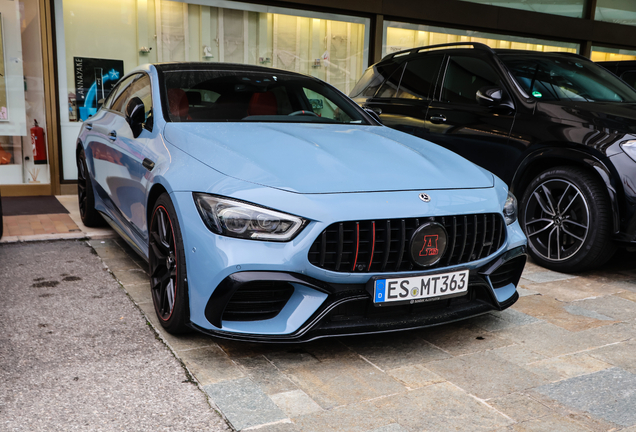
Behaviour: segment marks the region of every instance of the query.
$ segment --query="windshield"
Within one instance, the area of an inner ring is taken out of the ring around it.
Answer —
[[[502,54],[500,57],[521,86],[527,93],[542,101],[576,101],[599,102],[636,102],[636,91],[609,72],[603,68],[588,60],[565,56],[513,55]]]
[[[230,121],[338,123],[369,125],[369,121],[357,106],[326,83],[306,77],[282,73],[229,71],[187,70],[185,71],[166,71],[163,75],[163,98],[164,114],[167,120],[174,122],[226,122]]]

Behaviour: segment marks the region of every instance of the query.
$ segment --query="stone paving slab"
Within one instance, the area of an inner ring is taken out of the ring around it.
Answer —
[[[618,377],[631,385],[636,369],[636,273],[630,268],[636,254],[627,257],[625,264],[613,263],[612,271],[563,276],[529,263],[522,280],[522,298],[512,308],[456,323],[425,329],[391,334],[324,339],[303,344],[269,345],[229,341],[198,334],[175,337],[163,332],[156,318],[149,293],[145,263],[120,239],[92,240],[96,251],[164,339],[193,375],[204,387],[210,398],[236,429],[264,432],[321,432],[342,431],[371,432],[438,431],[615,431],[636,432],[624,401],[635,403],[620,385],[613,393],[610,384]],[[606,406],[584,402],[590,398],[563,396],[569,394],[596,393],[597,387],[608,397]]]
[[[265,393],[263,393],[260,387],[247,378],[225,381],[215,384],[205,385],[204,389],[216,404],[235,429],[240,430],[251,427],[276,422],[288,418]]]
[[[538,391],[564,404],[574,407],[611,422],[627,427],[636,425],[636,379],[636,375],[618,368],[612,368],[584,376],[578,377],[539,387]]]

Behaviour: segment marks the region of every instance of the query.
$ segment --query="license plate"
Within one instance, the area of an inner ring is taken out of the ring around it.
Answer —
[[[460,271],[402,278],[380,279],[374,281],[374,304],[378,306],[394,302],[400,302],[417,303],[436,300],[443,297],[456,296],[465,294],[468,288],[469,270],[464,270]]]

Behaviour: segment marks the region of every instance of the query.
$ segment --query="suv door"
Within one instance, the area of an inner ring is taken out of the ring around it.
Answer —
[[[519,157],[514,147],[507,145],[514,121],[515,110],[512,102],[501,79],[493,66],[483,58],[472,55],[451,53],[447,58],[438,96],[429,106],[425,124],[426,135],[420,135],[461,155],[486,169],[491,171],[509,184],[513,176],[515,164],[510,163]],[[478,104],[476,93],[485,87],[500,87],[503,91],[503,101],[495,107],[489,107]]]
[[[443,59],[443,54],[423,54],[403,62],[384,83],[379,89],[374,98],[362,106],[374,110],[379,116],[382,123],[395,129],[420,137],[427,136],[425,120],[429,104],[435,92],[435,85]]]

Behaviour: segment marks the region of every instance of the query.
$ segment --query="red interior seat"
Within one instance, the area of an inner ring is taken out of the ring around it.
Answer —
[[[179,120],[183,120],[189,118],[188,114],[189,112],[189,105],[187,97],[185,91],[179,88],[172,88],[167,90],[169,109],[171,117],[175,117]]]
[[[270,91],[259,93],[254,93],[251,98],[249,104],[248,111],[248,115],[275,115],[278,113],[277,102],[275,94]]]

